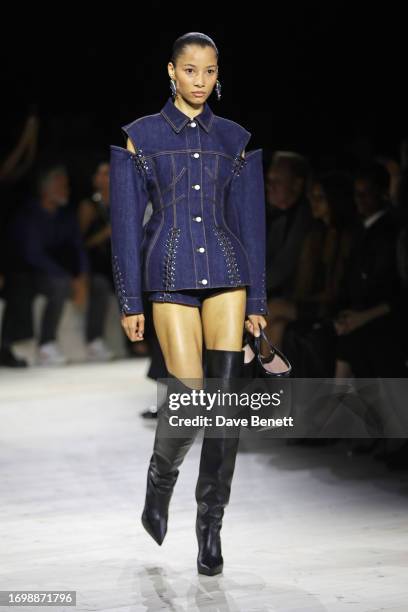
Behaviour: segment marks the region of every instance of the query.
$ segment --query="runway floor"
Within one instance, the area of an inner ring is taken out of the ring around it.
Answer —
[[[229,505],[226,509],[222,534],[224,573],[216,577],[199,576],[196,569],[197,544],[194,530],[196,508],[194,491],[198,470],[201,434],[183,463],[170,507],[169,530],[160,548],[143,529],[140,519],[144,498],[147,465],[151,452],[155,424],[139,417],[141,410],[156,400],[156,383],[145,378],[148,360],[133,359],[104,364],[80,364],[57,368],[0,369],[0,540],[0,590],[76,590],[77,607],[48,608],[54,610],[155,612],[161,610],[181,611],[280,612],[408,612],[408,473],[390,473],[383,464],[370,457],[348,457],[344,444],[314,449],[286,445],[282,440],[241,440]],[[39,611],[39,607],[14,608]]]

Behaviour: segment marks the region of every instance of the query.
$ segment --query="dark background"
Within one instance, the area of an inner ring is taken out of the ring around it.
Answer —
[[[222,100],[218,103],[214,92],[208,101],[213,111],[243,124],[254,135],[247,149],[264,147],[266,156],[274,149],[289,148],[307,154],[315,165],[347,165],[349,157],[366,153],[385,154],[398,158],[401,140],[407,136],[406,51],[406,17],[397,3],[327,2],[291,2],[283,4],[173,3],[101,5],[85,20],[78,7],[54,6],[48,20],[33,20],[27,12],[2,43],[2,73],[1,156],[5,154],[16,140],[30,105],[37,104],[40,120],[39,159],[49,158],[67,161],[72,174],[74,192],[78,197],[88,190],[87,179],[95,161],[109,157],[109,144],[124,144],[120,126],[142,115],[158,112],[170,94],[167,66],[173,41],[187,31],[201,31],[212,37],[219,49],[219,77],[223,87]]]

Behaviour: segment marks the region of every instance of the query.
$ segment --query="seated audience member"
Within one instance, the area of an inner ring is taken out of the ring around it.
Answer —
[[[13,293],[13,279],[8,272],[8,264],[5,249],[6,237],[5,233],[9,218],[16,210],[24,199],[25,190],[29,181],[30,173],[37,154],[39,127],[39,120],[36,104],[30,104],[28,115],[25,120],[23,128],[16,141],[10,148],[5,156],[0,161],[0,297],[7,303],[9,295]],[[0,351],[0,366],[15,367],[27,367],[27,361],[14,353],[13,342],[25,338],[27,332],[17,312],[9,310],[9,320],[7,333],[1,338]]]
[[[301,252],[294,284],[294,314],[296,318],[316,318],[325,317],[331,314],[338,298],[340,284],[343,277],[345,264],[349,256],[354,225],[356,221],[353,203],[353,193],[352,180],[348,175],[337,172],[332,172],[311,179],[308,193],[308,197],[315,222],[312,228],[303,241]]]
[[[56,365],[66,363],[66,358],[60,351],[56,341],[56,335],[66,299],[71,298],[76,305],[81,306],[86,302],[88,262],[75,212],[69,204],[70,189],[67,171],[63,164],[48,168],[40,173],[36,195],[28,200],[8,224],[6,249],[9,272],[14,281],[3,317],[3,334],[9,342],[13,341],[10,322],[14,311],[31,320],[32,302],[35,294],[44,294],[47,300],[41,323],[38,351],[38,361],[40,365]]]
[[[293,298],[286,300],[286,309],[270,325],[270,334],[275,345],[281,346],[284,333],[308,335],[312,334],[316,321],[327,320],[333,313],[336,307],[340,285],[346,262],[350,253],[353,225],[356,221],[353,200],[353,185],[351,177],[339,172],[330,172],[310,179],[307,192],[314,222],[302,242],[300,255],[293,286]],[[328,365],[328,360],[333,358],[333,341],[326,337],[326,342],[319,347],[320,358]],[[292,360],[297,361],[299,357],[291,349]],[[329,348],[328,354],[324,346]],[[332,322],[330,328],[333,333]]]
[[[302,156],[296,153],[288,151],[277,151],[273,156],[266,177],[267,223],[266,254],[266,284],[268,300],[269,320],[271,324],[275,318],[286,312],[287,307],[286,300],[293,298],[294,282],[303,239],[311,227],[313,220],[308,202],[305,194],[306,184],[309,173],[309,166],[307,160]]]
[[[337,336],[336,351],[336,377],[403,377],[407,376],[405,335],[406,290],[399,274],[397,262],[397,240],[399,229],[392,212],[389,200],[389,173],[380,165],[375,163],[356,173],[354,184],[355,201],[361,222],[354,236],[349,259],[343,281],[334,323]]]
[[[92,194],[80,202],[78,209],[79,223],[90,266],[89,279],[89,290],[87,307],[85,332],[87,344],[88,358],[92,360],[105,361],[112,359],[113,354],[104,341],[104,329],[110,297],[114,292],[111,258],[111,252],[110,241],[111,231],[109,209],[109,162],[101,162],[97,166],[92,176]]]

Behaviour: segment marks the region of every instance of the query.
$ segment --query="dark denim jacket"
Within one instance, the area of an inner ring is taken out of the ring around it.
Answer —
[[[121,127],[126,140],[130,138],[137,153],[115,145],[110,145],[110,200],[112,263],[116,292],[122,314],[143,313],[142,291],[175,291],[184,289],[247,286],[246,314],[267,314],[265,279],[265,203],[262,149],[250,151],[241,156],[251,136],[250,132],[236,122],[214,114],[206,101],[203,111],[192,120],[177,108],[170,96],[159,113],[143,116]],[[148,222],[142,225],[145,208],[151,200],[153,212]]]

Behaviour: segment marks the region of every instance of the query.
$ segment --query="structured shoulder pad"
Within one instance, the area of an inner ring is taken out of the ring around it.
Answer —
[[[133,156],[135,162],[138,168],[143,171],[148,179],[151,174],[151,164],[149,158],[151,153],[149,143],[150,143],[149,134],[149,122],[151,130],[151,115],[147,115],[139,118],[125,125],[121,126],[121,128],[125,141],[125,149],[127,145],[127,139],[130,139],[136,152]]]
[[[225,143],[229,153],[233,158],[240,156],[247,145],[252,135],[253,134],[240,124],[228,118],[217,116],[217,122],[214,123],[217,127],[219,134],[218,134]]]
[[[158,113],[151,115],[146,115],[138,118],[122,126],[121,127],[126,143],[129,137],[135,149],[141,149],[146,155],[151,153],[149,145],[150,140],[148,135],[155,131],[154,129],[158,122],[159,114]]]

